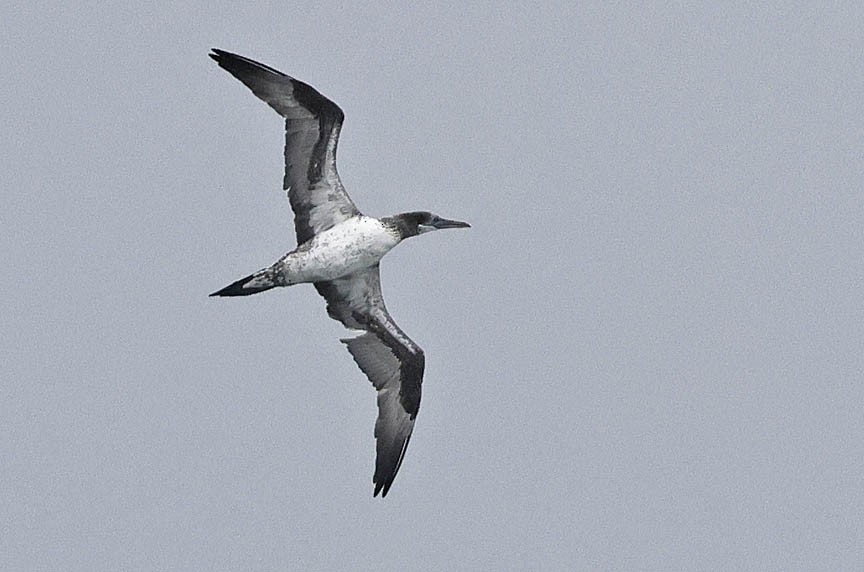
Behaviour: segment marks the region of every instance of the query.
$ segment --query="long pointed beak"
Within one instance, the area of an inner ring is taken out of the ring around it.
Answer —
[[[433,225],[436,229],[463,228],[470,228],[470,224],[464,222],[440,218],[434,222]]]

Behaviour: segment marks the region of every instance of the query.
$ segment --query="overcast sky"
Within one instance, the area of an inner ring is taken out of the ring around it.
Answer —
[[[399,2],[349,7],[323,3],[6,3],[0,9],[0,166],[2,191],[0,259],[0,569],[12,571],[500,570],[864,570],[864,124],[864,10],[859,3],[637,3],[612,4],[457,2],[452,7],[408,8]],[[377,217],[420,208],[472,223],[472,230],[432,233],[401,244],[382,263],[383,289],[394,320],[427,351],[423,403],[405,461],[387,499],[373,498],[375,392],[337,339],[345,333],[309,285],[237,299],[207,298],[208,294],[272,262],[295,246],[292,215],[281,188],[283,130],[281,118],[206,56],[210,47],[238,52],[306,81],[339,104],[347,114],[338,153],[341,178],[360,210]]]

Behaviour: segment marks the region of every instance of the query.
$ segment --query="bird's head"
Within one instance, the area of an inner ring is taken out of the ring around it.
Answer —
[[[470,228],[469,223],[454,220],[446,219],[427,211],[414,211],[416,212],[402,213],[391,218],[404,238],[417,235],[436,230],[454,228]]]

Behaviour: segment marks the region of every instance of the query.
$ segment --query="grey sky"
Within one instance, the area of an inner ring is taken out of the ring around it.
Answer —
[[[747,3],[622,5],[460,3],[448,8],[267,3],[30,5],[0,7],[0,130],[2,298],[0,302],[0,570],[860,570],[864,565],[864,321],[864,44],[858,3],[751,6]],[[280,118],[206,56],[211,46],[235,51],[305,80],[338,103],[347,114],[339,151],[340,174],[355,203],[370,216],[423,208],[472,223],[472,230],[422,236],[395,249],[382,263],[383,288],[392,316],[428,353],[423,402],[406,460],[386,500],[372,499],[375,393],[339,342],[343,328],[328,318],[314,288],[301,286],[237,300],[209,299],[207,294],[273,261],[294,245],[290,210],[283,193]]]

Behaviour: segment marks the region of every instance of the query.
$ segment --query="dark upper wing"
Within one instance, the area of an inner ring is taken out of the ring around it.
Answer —
[[[268,104],[286,119],[285,172],[283,188],[287,190],[290,202],[295,215],[295,226],[298,244],[305,242],[314,235],[360,213],[343,188],[336,169],[336,149],[344,115],[339,107],[310,86],[267,66],[241,56],[214,48],[211,58],[251,89],[254,94]]]
[[[375,426],[376,448],[376,467],[373,480],[375,497],[380,492],[386,496],[402,462],[413,428],[421,397],[421,387],[425,361],[423,352],[394,322],[387,311],[381,294],[379,270],[377,266],[344,278],[315,284],[316,289],[327,301],[328,314],[349,328],[365,330],[364,334],[357,337],[343,340],[355,361],[376,388],[379,413]]]

